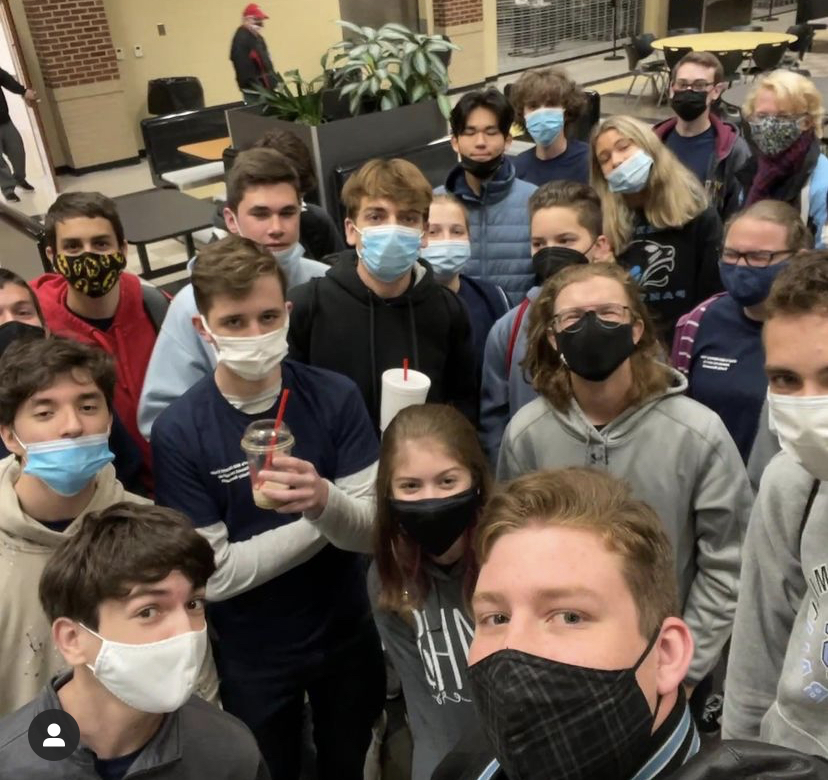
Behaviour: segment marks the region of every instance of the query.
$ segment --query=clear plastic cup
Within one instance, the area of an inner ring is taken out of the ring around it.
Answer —
[[[258,474],[265,468],[268,458],[290,455],[295,442],[294,438],[284,421],[274,436],[275,419],[264,419],[251,423],[246,429],[240,444],[247,457],[254,503],[261,509],[278,510],[285,503],[272,500],[263,494],[262,489],[279,490],[286,490],[289,486],[272,481],[260,482]]]

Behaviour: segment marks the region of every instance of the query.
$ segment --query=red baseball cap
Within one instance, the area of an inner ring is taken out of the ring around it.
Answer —
[[[259,5],[254,3],[249,3],[245,8],[242,15],[245,17],[251,17],[259,19],[269,19],[269,18],[260,7]]]

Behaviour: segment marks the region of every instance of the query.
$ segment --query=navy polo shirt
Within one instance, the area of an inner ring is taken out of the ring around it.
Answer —
[[[749,319],[731,296],[725,295],[713,301],[702,317],[693,346],[692,360],[689,375],[688,395],[718,413],[734,440],[744,461],[747,462],[757,430],[761,411],[767,392],[767,380],[764,371],[764,353],[761,338],[762,323]]]

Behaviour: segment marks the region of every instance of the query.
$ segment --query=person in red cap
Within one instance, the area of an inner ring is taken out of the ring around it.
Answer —
[[[282,78],[274,69],[262,31],[264,20],[269,18],[258,4],[250,3],[242,11],[242,23],[234,35],[231,46],[230,58],[234,66],[237,83],[244,96],[245,102],[256,102],[255,86],[259,85],[273,89]]]

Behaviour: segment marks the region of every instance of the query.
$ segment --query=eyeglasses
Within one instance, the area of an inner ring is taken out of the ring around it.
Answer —
[[[771,264],[776,258],[784,256],[789,256],[793,254],[793,250],[761,251],[752,251],[740,252],[734,249],[725,247],[721,253],[721,258],[722,262],[735,265],[743,258],[748,266],[755,267],[765,267]]]
[[[673,82],[673,87],[675,91],[682,91],[691,90],[695,92],[704,92],[716,85],[714,82],[709,82],[702,80],[688,81],[684,79],[679,79]]]
[[[583,328],[585,315],[589,312],[595,313],[601,326],[607,329],[614,329],[629,321],[632,313],[630,308],[624,305],[610,303],[583,308],[571,308],[560,311],[552,317],[552,329],[558,333],[565,331],[572,333],[578,332]]]

